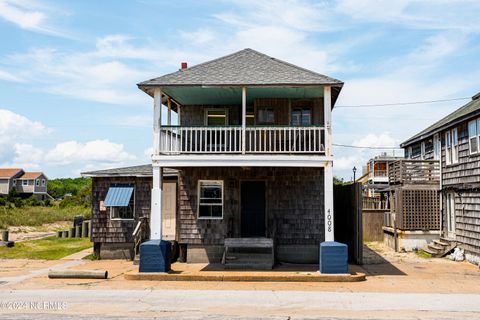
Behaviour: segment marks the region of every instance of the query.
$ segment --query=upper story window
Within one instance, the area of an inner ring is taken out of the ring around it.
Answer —
[[[42,179],[42,186],[46,186],[46,180],[44,179]]]
[[[251,107],[247,107],[246,114],[246,125],[251,126],[253,126],[255,123],[255,116],[254,109]]]
[[[421,155],[421,152],[422,148],[420,143],[418,143],[414,145],[411,147],[410,157],[412,158],[415,158]]]
[[[28,180],[22,180],[22,185],[24,186],[28,186]]]
[[[262,124],[271,125],[275,124],[275,115],[273,107],[258,107],[257,110],[257,124]]]
[[[17,182],[17,180],[15,179],[13,179],[13,185],[16,186]]]
[[[294,126],[308,126],[312,124],[312,109],[308,107],[294,107],[296,108],[292,108],[291,119],[291,124]]]
[[[198,218],[205,219],[219,219],[223,218],[223,181],[219,180],[200,180],[198,183]]]
[[[38,179],[35,180],[35,185],[38,186],[40,186],[40,180]]]
[[[445,147],[446,155],[446,163],[447,165],[454,164],[458,163],[458,133],[457,128],[453,128],[455,129],[450,130],[445,133],[445,143],[446,149]]]
[[[480,134],[480,119],[476,119],[476,120],[471,121],[468,123],[469,141],[469,148],[470,154],[475,154],[479,152],[480,150],[479,146]]]
[[[205,121],[207,126],[224,126],[228,125],[228,110],[226,109],[206,109],[205,112]]]

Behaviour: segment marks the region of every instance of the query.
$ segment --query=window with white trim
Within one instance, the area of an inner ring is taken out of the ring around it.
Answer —
[[[110,219],[113,220],[130,220],[134,219],[135,209],[135,195],[133,191],[132,196],[131,196],[127,206],[113,206],[109,207],[110,211]]]
[[[42,179],[42,186],[45,186],[46,184],[46,180],[44,179]]]
[[[223,180],[200,180],[198,183],[198,218],[203,219],[223,219]]]
[[[458,163],[458,133],[457,128],[453,128],[455,129],[450,130],[445,133],[445,138],[446,164],[449,165]]]
[[[40,180],[38,179],[35,180],[35,185],[38,186],[40,186]]]
[[[480,132],[480,119],[476,119],[476,120],[471,121],[468,123],[469,143],[469,148],[470,154],[476,154],[480,152],[479,144],[480,136],[479,138]]]
[[[22,185],[24,186],[28,186],[28,180],[22,180]]]
[[[17,179],[13,179],[13,185],[16,186],[17,184]]]

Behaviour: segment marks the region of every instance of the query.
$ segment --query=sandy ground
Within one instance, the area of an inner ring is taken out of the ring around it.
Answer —
[[[57,222],[36,227],[24,226],[17,226],[8,228],[9,232],[9,241],[21,242],[22,241],[38,239],[50,236],[55,235],[57,230],[67,230],[72,224],[72,222],[67,221],[61,222]]]
[[[375,250],[367,251],[368,260],[371,264],[360,266],[351,266],[351,272],[362,272],[367,274],[367,281],[352,283],[300,283],[262,282],[224,282],[128,281],[124,279],[124,274],[136,270],[139,266],[134,266],[131,261],[117,260],[102,260],[96,261],[78,260],[82,255],[87,255],[88,251],[57,261],[5,260],[0,260],[0,278],[15,275],[28,274],[34,272],[35,275],[15,284],[4,283],[2,287],[10,289],[80,289],[85,290],[102,289],[140,289],[163,290],[199,289],[212,290],[268,290],[291,291],[325,291],[348,292],[437,293],[475,293],[480,294],[480,268],[466,262],[454,262],[447,259],[427,259],[419,257],[413,253],[396,253],[380,244],[368,244]],[[49,268],[61,268],[65,260],[77,260],[75,265],[70,266],[71,269],[83,269],[108,270],[110,279],[104,280],[70,280],[48,279],[47,274]],[[208,270],[207,266],[200,264],[173,266],[173,269],[183,268],[183,270]]]

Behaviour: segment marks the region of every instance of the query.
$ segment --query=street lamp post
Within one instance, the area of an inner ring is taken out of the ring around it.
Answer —
[[[357,168],[354,166],[352,170],[353,172],[353,182],[355,183],[356,178],[356,174]]]

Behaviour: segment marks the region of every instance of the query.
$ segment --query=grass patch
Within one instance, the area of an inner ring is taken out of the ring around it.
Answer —
[[[53,236],[41,239],[15,243],[15,246],[11,248],[0,247],[0,258],[11,259],[33,259],[56,260],[78,252],[93,246],[89,238],[58,238]]]
[[[59,221],[72,221],[75,216],[81,215],[88,219],[91,215],[91,211],[90,207],[78,206],[71,206],[63,208],[59,207],[58,203],[54,203],[51,207],[46,207],[36,206],[15,208],[0,207],[0,229],[5,229],[9,226],[41,226],[45,224],[53,223]]]
[[[424,258],[428,259],[426,258],[432,258],[432,255],[423,250],[418,250],[415,252],[418,257]]]
[[[93,254],[90,254],[82,258],[84,260],[88,260],[92,261],[101,260],[100,256],[96,255],[92,253]]]

